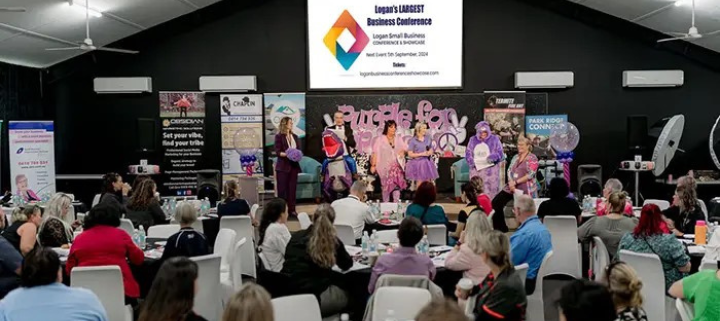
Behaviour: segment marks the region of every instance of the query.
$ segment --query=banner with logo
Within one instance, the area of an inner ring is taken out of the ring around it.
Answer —
[[[549,139],[552,129],[559,124],[567,122],[568,116],[566,115],[528,115],[526,118],[526,135],[532,142],[533,148],[532,152],[540,159],[554,159],[556,156],[549,143]]]
[[[220,110],[221,120],[222,168],[223,182],[242,175],[262,177],[264,172],[263,159],[263,134],[262,130],[263,118],[263,95],[257,95],[224,95],[220,96],[221,106]]]
[[[265,146],[267,155],[275,155],[274,150],[275,136],[278,132],[278,127],[282,119],[289,116],[293,122],[293,133],[297,135],[301,141],[306,137],[305,109],[305,93],[281,93],[279,94],[264,94],[265,120]]]
[[[160,116],[162,120],[162,136],[161,149],[162,157],[161,168],[163,180],[160,185],[161,195],[187,196],[195,195],[197,188],[197,172],[200,168],[205,146],[205,97],[203,92],[160,92]]]
[[[43,194],[53,195],[56,191],[55,177],[54,142],[54,125],[52,121],[9,121],[9,132],[10,168],[12,193],[19,195],[27,201],[40,200]]]

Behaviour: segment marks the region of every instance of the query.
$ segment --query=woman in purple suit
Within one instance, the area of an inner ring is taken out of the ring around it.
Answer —
[[[434,182],[439,177],[437,168],[433,161],[429,158],[434,152],[432,145],[432,140],[427,134],[427,124],[420,122],[418,122],[415,127],[414,137],[410,140],[408,150],[408,155],[411,159],[407,162],[406,169],[406,177],[413,181],[413,185],[416,189],[420,183],[426,181]]]
[[[297,215],[296,210],[296,191],[300,169],[299,163],[288,158],[288,149],[300,149],[298,136],[292,133],[293,123],[291,117],[284,117],[279,124],[279,132],[275,137],[275,150],[278,157],[275,165],[277,190],[278,197],[286,200],[288,208],[288,212],[293,215]]]

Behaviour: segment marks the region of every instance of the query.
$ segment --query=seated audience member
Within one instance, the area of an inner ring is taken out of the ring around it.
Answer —
[[[287,203],[282,198],[276,198],[271,200],[264,206],[261,221],[259,228],[259,246],[270,271],[279,272],[282,270],[287,245],[291,238],[291,235],[286,225],[288,218],[288,212]]]
[[[19,252],[4,238],[0,236],[0,301],[9,292],[20,285],[20,275],[23,258]]]
[[[560,313],[559,321],[612,321],[616,320],[615,308],[611,294],[605,286],[585,279],[578,279],[572,281],[561,289],[561,295],[558,302]]]
[[[361,239],[365,225],[375,223],[376,220],[370,212],[369,207],[365,202],[367,198],[366,194],[367,184],[363,181],[355,181],[350,188],[350,194],[348,197],[334,201],[331,205],[335,211],[337,216],[334,224],[340,224],[353,226],[354,236],[356,240]]]
[[[622,192],[611,194],[608,199],[609,207],[609,214],[602,216],[597,216],[593,217],[578,228],[577,233],[581,242],[585,242],[596,236],[600,238],[606,246],[612,260],[617,252],[618,245],[622,237],[626,234],[633,231],[637,225],[636,219],[625,216],[621,214],[626,200],[626,194]]]
[[[662,215],[658,206],[654,204],[646,204],[642,209],[639,223],[632,233],[629,233],[623,236],[619,245],[617,254],[619,255],[620,250],[628,250],[633,252],[653,254],[658,255],[661,261],[665,276],[666,290],[675,282],[683,278],[687,272],[691,270],[691,264],[689,256],[685,252],[685,248],[682,243],[678,241],[674,235],[668,234],[664,234],[660,227],[662,220]]]
[[[207,321],[206,319],[196,314],[193,310],[194,300],[197,288],[204,285],[197,282],[198,276],[198,265],[193,261],[185,257],[175,257],[164,262],[161,266],[153,282],[150,290],[146,299],[142,304],[140,309],[138,321],[174,320],[193,321]]]
[[[468,317],[464,313],[460,308],[457,303],[447,299],[435,300],[427,304],[417,315],[414,320],[417,321],[469,321]]]
[[[445,262],[445,268],[456,271],[464,271],[464,277],[472,280],[475,284],[479,284],[488,274],[490,271],[489,267],[485,264],[482,255],[482,251],[480,244],[482,236],[492,231],[492,227],[488,219],[485,215],[479,215],[473,214],[467,220],[467,225],[458,242],[447,256]]]
[[[68,321],[108,321],[106,311],[96,295],[87,289],[77,288],[72,288],[62,284],[62,274],[59,256],[50,248],[39,247],[26,255],[21,272],[21,287],[10,292],[0,303],[0,320],[9,321],[33,321],[37,320]]]
[[[720,320],[720,290],[720,271],[712,269],[703,270],[675,282],[669,289],[669,294],[676,298],[682,299],[690,303],[694,304],[694,320],[701,321]]]
[[[222,321],[274,321],[274,316],[270,294],[261,286],[254,283],[246,283],[231,299],[227,305],[223,314]]]
[[[483,209],[478,206],[477,200],[476,189],[472,183],[466,183],[461,186],[462,193],[461,198],[466,205],[463,209],[460,210],[458,217],[458,222],[455,231],[448,234],[455,239],[459,239],[464,229],[467,222],[469,216],[473,211],[480,214],[487,219],[489,213],[485,213]]]
[[[38,238],[41,245],[47,247],[61,247],[68,248],[73,239],[73,231],[75,227],[79,226],[79,222],[74,222],[74,218],[69,218],[69,213],[72,206],[72,199],[66,193],[57,193],[52,196],[47,205],[43,221],[39,227]],[[72,225],[68,224],[68,221],[72,222]]]
[[[603,190],[603,199],[598,199],[596,205],[596,212],[597,216],[602,216],[607,214],[608,203],[606,202],[611,194],[621,192],[623,191],[623,186],[621,182],[617,179],[611,177],[606,183]],[[630,199],[628,199],[623,209],[622,214],[633,217],[633,210],[632,203]]]
[[[142,175],[137,175],[133,181],[133,183],[129,194],[130,194],[131,197],[135,192],[136,191],[140,190],[140,184],[146,180],[151,179],[149,175],[140,174]]]
[[[477,203],[480,208],[489,216],[492,211],[492,201],[488,195],[484,194],[484,182],[479,176],[475,176],[470,179],[470,183],[475,187],[477,198]]]
[[[681,236],[685,234],[694,234],[694,231],[697,221],[705,221],[705,216],[697,199],[696,191],[692,187],[692,185],[682,185],[677,187],[676,191],[673,197],[673,202],[671,207],[663,211],[664,216],[669,219],[668,223],[671,230],[676,236]]]
[[[103,179],[104,182],[99,204],[110,204],[116,206],[120,209],[120,213],[123,214],[127,212],[126,205],[128,197],[130,191],[130,187],[127,183],[123,183],[122,176],[116,173],[110,173],[104,174]]]
[[[240,198],[240,191],[239,184],[234,180],[229,180],[225,182],[223,189],[223,193],[225,197],[222,202],[218,203],[217,210],[218,217],[244,215],[249,215],[251,210],[250,206],[246,200]]]
[[[622,262],[615,262],[608,266],[606,272],[607,285],[611,293],[617,315],[616,321],[647,321],[647,317],[643,307],[643,300],[641,292],[643,285],[636,272],[631,266]]]
[[[526,262],[529,266],[526,281],[526,290],[528,295],[532,294],[535,288],[537,275],[541,264],[546,254],[552,250],[551,236],[550,233],[535,214],[535,207],[533,198],[527,195],[521,195],[516,197],[513,210],[517,221],[520,225],[514,234],[510,237],[511,249],[512,253],[511,258],[514,266],[520,265]]]
[[[83,267],[90,266],[116,265],[120,267],[122,274],[126,304],[137,305],[136,301],[140,294],[139,286],[131,272],[128,261],[134,265],[141,265],[144,260],[144,253],[133,241],[131,237],[126,231],[119,229],[120,223],[120,217],[119,208],[113,204],[103,203],[92,208],[84,220],[83,231],[75,240],[70,250],[66,266],[66,271],[69,276],[73,268],[77,266]]]
[[[2,236],[18,251],[24,256],[34,248],[37,240],[37,230],[42,221],[42,212],[39,206],[28,206],[22,209],[16,208],[13,212],[12,219],[13,223],[3,231]]]
[[[353,260],[347,252],[344,245],[337,236],[333,224],[335,217],[335,212],[329,204],[320,204],[313,216],[313,224],[305,230],[301,230],[293,234],[286,249],[285,260],[281,273],[289,276],[288,288],[289,292],[297,294],[314,294],[318,299],[323,317],[336,314],[345,308],[348,302],[348,296],[344,289],[332,283],[335,279],[332,268],[336,265],[344,272],[353,266]]]
[[[482,235],[479,243],[482,253],[483,260],[490,269],[490,274],[477,286],[469,293],[465,293],[457,287],[455,294],[460,300],[465,300],[471,295],[479,294],[473,313],[476,321],[504,320],[513,321],[520,321],[524,320],[527,302],[525,287],[520,276],[516,271],[510,260],[510,246],[507,236],[501,232],[494,230]]]
[[[130,219],[135,227],[138,228],[141,224],[146,231],[149,227],[166,223],[166,216],[158,200],[155,196],[156,190],[156,183],[151,179],[147,179],[138,185],[138,189],[133,191],[133,194],[128,203],[126,218]]]
[[[401,223],[397,233],[400,246],[391,253],[380,256],[372,269],[372,272],[368,286],[369,293],[373,293],[376,285],[376,281],[384,274],[406,275],[419,276],[426,276],[432,281],[436,273],[436,269],[430,257],[424,254],[417,253],[415,247],[422,239],[424,235],[424,230],[420,221],[413,217],[407,217]]]
[[[424,225],[443,224],[447,224],[448,220],[442,206],[435,204],[437,194],[436,193],[436,188],[434,184],[430,182],[422,182],[416,190],[413,203],[408,206],[406,210],[406,215],[414,217],[420,220]]]
[[[176,208],[175,219],[180,225],[180,231],[174,234],[168,238],[161,260],[166,260],[170,258],[179,256],[192,257],[211,254],[206,236],[195,230],[192,226],[197,220],[197,212],[193,204],[186,202],[180,202]]]
[[[578,203],[575,199],[570,197],[570,191],[567,183],[564,178],[556,177],[551,180],[549,188],[550,198],[541,203],[538,208],[538,216],[542,222],[546,216],[575,216],[579,225],[582,221],[582,211]]]

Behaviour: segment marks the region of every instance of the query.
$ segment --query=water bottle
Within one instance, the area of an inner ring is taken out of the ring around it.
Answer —
[[[395,317],[395,311],[393,310],[388,310],[386,316],[385,321],[397,321],[397,319]]]
[[[139,234],[138,229],[134,229],[133,236],[132,234],[133,243],[137,246],[139,247],[140,242],[139,241]]]
[[[170,201],[170,210],[173,215],[175,213],[176,205],[177,205],[176,202],[175,198],[171,198]]]
[[[209,213],[211,206],[211,204],[209,198],[205,197],[207,198],[204,199],[205,207],[204,215],[207,215]]]
[[[377,235],[376,230],[373,230],[372,234],[370,236],[369,248],[369,252],[376,252],[377,250]]]
[[[364,231],[363,233],[361,245],[362,251],[363,256],[367,255],[369,248],[370,244],[370,238],[367,231]]]
[[[341,314],[340,320],[343,321],[348,321],[350,320],[349,315],[349,314],[344,313],[346,314]]]
[[[427,254],[429,251],[429,243],[427,237],[428,236],[423,236],[423,237],[420,243],[420,253],[425,254]]]
[[[146,245],[146,236],[144,228],[141,224],[139,227],[139,232],[138,237],[139,245],[141,249],[145,249]]]

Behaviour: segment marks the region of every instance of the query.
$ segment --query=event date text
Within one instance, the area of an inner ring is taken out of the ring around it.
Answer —
[[[369,52],[365,54],[368,57],[382,58],[387,57],[393,58],[416,57],[425,57],[429,56],[429,52]]]

